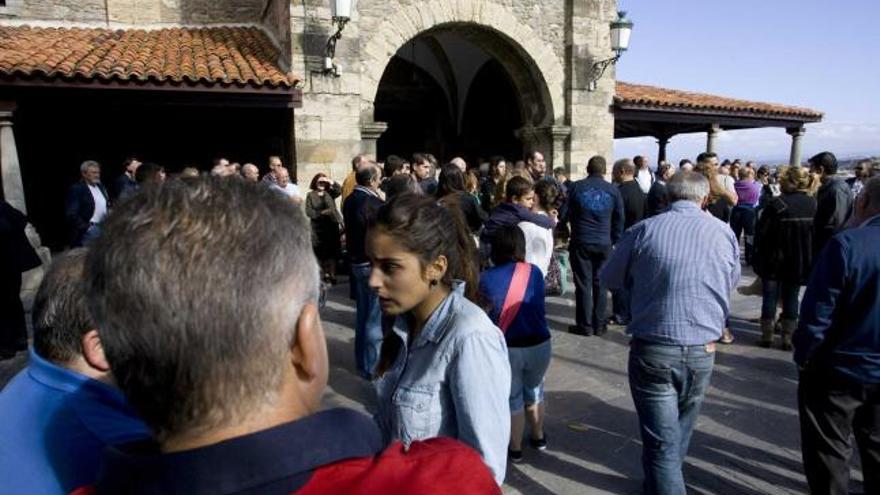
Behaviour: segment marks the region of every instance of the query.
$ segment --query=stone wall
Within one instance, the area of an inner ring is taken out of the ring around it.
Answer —
[[[93,23],[150,24],[172,23],[176,24],[259,23],[267,0],[70,0],[8,0],[6,8],[0,8],[0,17],[30,20]]]
[[[531,68],[531,74],[510,74],[514,80],[530,76],[546,88],[544,100],[534,97],[551,112],[543,121],[528,123],[522,134],[558,166],[567,166],[575,176],[582,176],[587,158],[598,153],[610,157],[613,139],[613,116],[610,111],[614,80],[606,76],[596,92],[587,92],[584,75],[594,60],[610,56],[608,24],[615,16],[616,0],[360,0],[336,48],[336,61],[340,67],[340,78],[319,74],[326,41],[331,33],[329,4],[322,0],[302,0],[291,5],[292,70],[304,77],[304,103],[295,120],[299,181],[306,180],[317,171],[326,171],[339,180],[347,173],[351,156],[360,151],[373,151],[369,134],[373,123],[373,102],[385,65],[399,48],[422,31],[448,23],[462,23],[481,26],[515,48],[511,53]]]

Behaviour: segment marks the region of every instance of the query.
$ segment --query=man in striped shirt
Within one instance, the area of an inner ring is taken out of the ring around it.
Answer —
[[[685,487],[681,467],[704,395],[709,383],[714,362],[715,341],[720,338],[729,312],[729,296],[740,277],[739,251],[737,240],[728,226],[703,211],[710,191],[708,181],[698,173],[683,171],[676,174],[667,185],[671,205],[668,211],[637,224],[624,234],[599,276],[609,289],[625,288],[631,292],[631,322],[627,330],[632,336],[629,369],[630,388],[638,414],[643,445],[643,464],[646,494],[685,494]]]

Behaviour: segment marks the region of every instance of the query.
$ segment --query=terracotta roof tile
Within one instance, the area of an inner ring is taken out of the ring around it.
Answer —
[[[0,26],[0,76],[11,77],[76,78],[105,80],[151,82],[157,84],[186,82],[208,86],[229,85],[260,87],[289,90],[298,82],[296,77],[283,71],[278,65],[279,52],[263,31],[255,27],[224,27],[110,30],[101,28],[37,28],[26,26]]]
[[[682,91],[651,86],[634,84],[618,81],[616,85],[616,93],[614,100],[616,104],[638,106],[647,108],[715,111],[754,114],[758,116],[786,116],[818,120],[824,117],[822,113],[811,109],[750,101],[706,94]]]

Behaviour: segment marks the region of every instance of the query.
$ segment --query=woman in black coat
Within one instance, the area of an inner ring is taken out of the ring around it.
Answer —
[[[780,171],[778,180],[783,194],[768,201],[762,211],[757,224],[757,241],[754,268],[763,281],[763,299],[761,317],[762,336],[759,345],[769,348],[773,342],[777,302],[782,299],[782,313],[780,321],[782,332],[782,349],[791,350],[791,336],[797,325],[800,287],[806,283],[812,267],[813,257],[813,221],[816,211],[816,200],[808,194],[811,183],[810,171],[803,167],[793,166]]]
[[[310,184],[310,191],[307,195],[305,205],[306,215],[311,219],[314,250],[322,269],[324,281],[332,284],[336,284],[336,264],[341,255],[341,246],[340,233],[342,221],[342,216],[337,207],[335,200],[341,193],[341,187],[336,183],[332,181],[323,173],[318,173],[313,178]]]

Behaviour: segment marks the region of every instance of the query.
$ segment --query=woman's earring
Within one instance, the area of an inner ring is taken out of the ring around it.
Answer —
[[[429,286],[432,288],[438,285],[438,280],[434,279],[433,279],[429,282]]]

